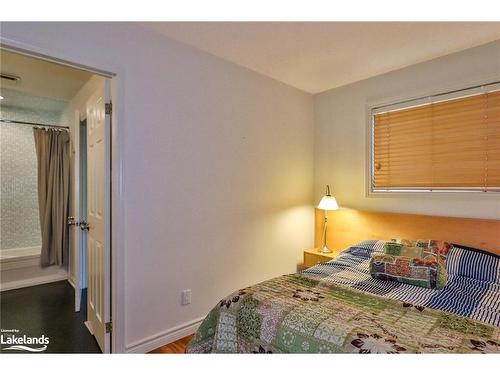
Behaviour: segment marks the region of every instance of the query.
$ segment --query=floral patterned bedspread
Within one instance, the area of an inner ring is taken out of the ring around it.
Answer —
[[[483,323],[453,314],[384,298],[330,283],[326,283],[298,274],[279,277],[236,292],[221,301],[206,317],[188,348],[188,353],[500,353],[500,329]]]
[[[187,349],[187,353],[500,353],[500,327],[494,325],[441,309],[435,309],[423,305],[372,293],[343,284],[323,275],[322,267],[318,266],[301,273],[283,276],[237,291],[221,301],[205,318]],[[357,267],[364,272],[367,267],[364,261],[346,268],[351,272]],[[423,293],[429,293],[428,289],[411,286],[417,295],[422,288]],[[329,267],[341,269],[341,260]],[[442,293],[444,301],[449,295],[445,288]],[[488,283],[488,289],[499,286],[495,283]],[[496,294],[484,294],[491,301]],[[350,261],[354,260],[353,254],[345,254]],[[357,274],[348,279],[360,278]],[[457,311],[462,311],[462,306],[458,305]]]

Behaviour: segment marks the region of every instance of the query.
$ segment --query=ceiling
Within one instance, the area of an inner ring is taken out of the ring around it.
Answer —
[[[6,92],[13,90],[34,96],[67,101],[71,100],[80,89],[91,77],[93,73],[65,66],[2,50],[0,53],[0,71],[5,74],[15,75],[21,78],[19,82],[13,82],[2,79],[0,82],[0,90]],[[4,100],[9,100],[6,95],[1,95],[5,97],[2,102],[5,106]]]
[[[404,67],[500,39],[500,22],[472,22],[296,22],[292,23],[276,22],[159,22],[155,23],[140,23],[144,27],[154,30],[164,35],[308,92],[317,93]]]

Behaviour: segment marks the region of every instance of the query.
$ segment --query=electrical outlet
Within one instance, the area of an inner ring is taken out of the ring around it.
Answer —
[[[191,298],[192,294],[190,289],[186,289],[188,290],[183,290],[181,296],[181,301],[182,305],[187,305],[191,303]]]

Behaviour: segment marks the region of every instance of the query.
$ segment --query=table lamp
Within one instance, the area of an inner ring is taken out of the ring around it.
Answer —
[[[331,253],[332,251],[327,245],[327,212],[333,210],[337,210],[339,207],[336,200],[330,193],[330,188],[328,184],[326,187],[326,194],[321,200],[317,208],[323,210],[324,210],[324,221],[323,242],[323,246],[320,250],[321,253]]]

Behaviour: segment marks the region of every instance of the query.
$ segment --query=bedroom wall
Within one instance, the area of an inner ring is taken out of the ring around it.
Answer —
[[[324,194],[324,186],[329,183],[333,188],[333,193],[341,206],[365,210],[414,213],[447,216],[500,219],[500,193],[431,193],[367,196],[367,161],[368,156],[367,131],[367,103],[388,103],[411,98],[498,80],[500,79],[500,41],[492,43],[453,54],[321,93],[315,96],[315,173],[314,182],[315,202]]]
[[[311,245],[313,240],[312,180],[313,176],[313,107],[312,96],[207,54],[177,43],[132,24],[2,23],[2,39],[54,56],[113,71],[119,75],[112,88],[120,101],[115,104],[123,141],[120,151],[123,156],[123,180],[121,184],[125,222],[120,241],[125,257],[124,282],[115,293],[124,298],[124,310],[116,313],[124,315],[124,339],[117,343],[119,350],[142,351],[153,348],[149,344],[160,345],[182,333],[184,325],[203,317],[218,300],[235,289],[295,270],[301,259],[303,249]],[[192,289],[192,304],[180,306],[182,289]]]

